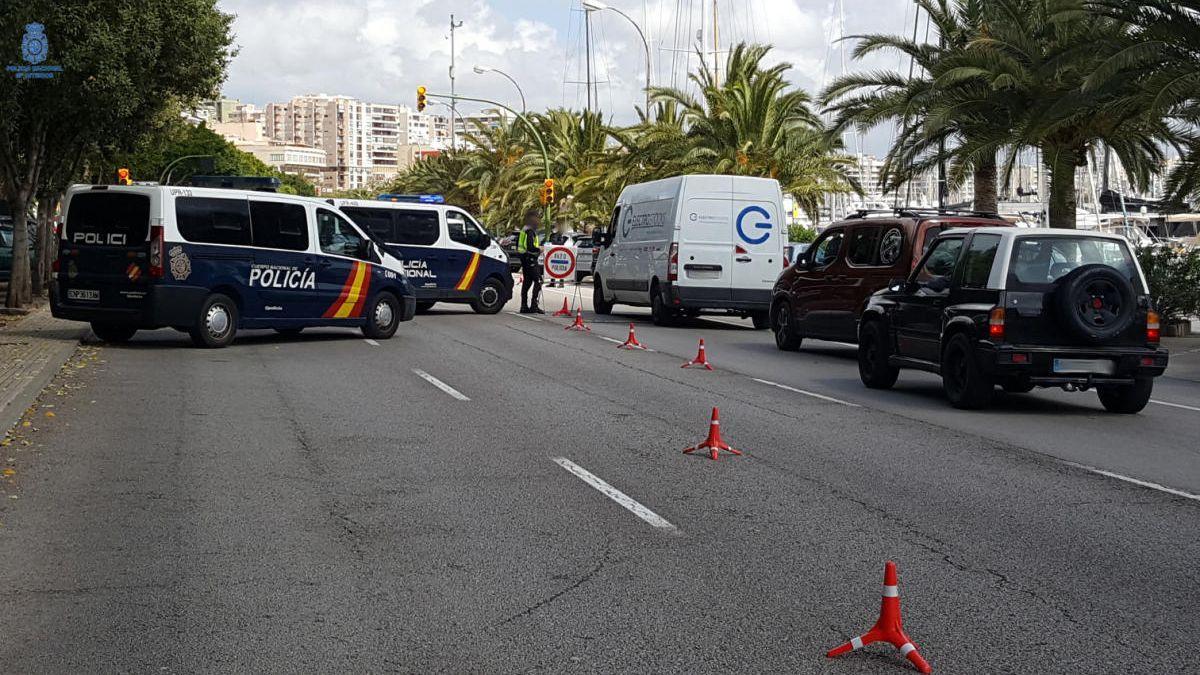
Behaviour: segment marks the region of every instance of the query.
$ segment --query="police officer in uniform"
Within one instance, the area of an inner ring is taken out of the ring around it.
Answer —
[[[540,244],[538,233],[540,222],[538,215],[534,210],[526,214],[523,228],[519,233],[517,250],[520,257],[523,277],[521,292],[521,313],[531,313],[542,314],[546,313],[538,306],[542,287],[542,270],[538,262],[540,251]],[[532,287],[532,303],[527,302],[527,297]]]

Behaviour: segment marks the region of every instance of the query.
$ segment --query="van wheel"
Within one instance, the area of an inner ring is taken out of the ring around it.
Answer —
[[[652,320],[655,325],[660,326],[672,326],[675,322],[676,316],[674,312],[667,307],[659,286],[656,282],[651,288],[650,295]]]
[[[209,296],[201,306],[196,326],[189,331],[193,341],[196,346],[208,348],[218,348],[227,346],[234,341],[238,319],[238,314],[236,305],[232,299],[222,294],[216,293]]]
[[[1121,414],[1135,414],[1143,410],[1148,403],[1152,394],[1153,386],[1153,379],[1138,379],[1131,385],[1103,385],[1097,387],[1097,394],[1102,404],[1108,412]]]
[[[900,370],[888,364],[889,351],[886,332],[882,323],[876,320],[865,323],[860,331],[858,350],[858,359],[860,378],[865,386],[872,389],[889,389],[895,384]]]
[[[397,330],[400,316],[400,309],[399,304],[395,296],[388,292],[382,292],[377,295],[374,301],[369,307],[366,316],[366,322],[362,328],[364,336],[371,339],[390,339]]]
[[[429,311],[436,303],[436,301],[416,301],[415,311],[419,314],[423,314]]]
[[[101,341],[112,344],[119,344],[128,342],[137,331],[137,327],[127,324],[103,322],[91,322],[91,327],[93,332]]]
[[[944,350],[941,367],[944,390],[953,407],[964,409],[979,409],[987,406],[993,394],[993,383],[982,373],[974,356],[974,350],[971,342],[965,334],[959,334],[954,336]]]
[[[758,311],[751,313],[750,319],[752,319],[753,327],[757,330],[767,329],[771,324],[770,313],[767,311]]]
[[[470,306],[476,313],[490,315],[498,313],[508,300],[505,296],[504,287],[497,278],[489,278],[484,283],[477,298],[471,301]]]
[[[792,325],[792,313],[790,305],[785,301],[781,301],[776,304],[772,313],[772,323],[771,327],[774,334],[776,344],[778,349],[784,351],[797,351],[802,343],[802,337],[797,336]]]
[[[593,280],[593,310],[596,315],[611,315],[614,303],[608,300],[605,296],[605,292],[601,278],[597,275]]]

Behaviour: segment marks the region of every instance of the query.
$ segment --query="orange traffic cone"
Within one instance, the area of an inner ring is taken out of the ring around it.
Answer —
[[[571,312],[568,306],[568,300],[564,296],[562,308],[556,311],[552,316],[556,317],[565,316],[570,316]]]
[[[707,359],[706,355],[704,339],[700,337],[698,353],[694,359],[683,364],[680,368],[686,368],[694,365],[703,366],[708,370],[713,370],[713,368]]]
[[[903,630],[897,582],[897,570],[894,562],[887,561],[885,567],[885,578],[879,618],[873,627],[865,634],[839,646],[827,652],[827,657],[832,658],[875,642],[884,641],[893,645],[922,673],[931,673],[931,667],[918,652],[917,648]]]
[[[629,333],[626,341],[617,347],[620,348],[630,350],[639,349],[644,350],[646,349],[637,339],[634,328],[634,323],[629,323]]]
[[[584,323],[582,317],[581,310],[577,308],[575,319],[573,324],[566,326],[565,330],[589,331],[592,329]]]
[[[697,445],[683,450],[683,454],[690,454],[695,451],[701,449],[709,449],[711,460],[718,460],[718,451],[723,450],[739,456],[743,453],[733,448],[722,440],[720,432],[719,412],[717,406],[712,409],[712,416],[708,436],[704,441]]]

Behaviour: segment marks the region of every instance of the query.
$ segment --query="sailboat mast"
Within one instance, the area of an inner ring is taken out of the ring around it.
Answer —
[[[712,0],[712,7],[713,33],[713,53],[714,75],[717,85],[720,81],[719,64],[719,34],[718,11],[718,0]]]
[[[584,14],[585,22],[585,76],[586,98],[587,102],[586,109],[589,113],[592,108],[592,54],[590,36],[590,23],[591,11],[585,10]]]

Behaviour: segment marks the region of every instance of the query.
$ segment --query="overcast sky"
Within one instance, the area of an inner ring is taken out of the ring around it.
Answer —
[[[222,10],[235,14],[234,33],[239,52],[231,65],[224,95],[262,105],[307,93],[343,94],[370,101],[413,105],[415,87],[422,83],[434,92],[449,91],[449,14],[464,23],[456,33],[458,93],[495,99],[519,108],[516,90],[500,74],[474,74],[472,65],[503,69],[523,87],[530,109],[564,106],[583,109],[586,99],[584,86],[573,83],[585,79],[583,21],[580,0],[219,0]],[[789,80],[812,93],[843,70],[838,35],[839,4],[844,6],[845,34],[912,31],[914,16],[910,0],[734,0],[716,0],[721,48],[739,40],[773,44],[772,60],[792,63]],[[694,45],[696,31],[704,25],[706,48],[711,50],[712,0],[608,0],[608,4],[624,11],[642,26],[650,43],[654,84],[682,83],[687,58],[695,69],[696,56],[678,52]],[[633,104],[643,102],[645,50],[633,26],[612,11],[593,13],[592,32],[597,107],[618,123],[634,120]],[[861,64],[848,61],[845,70],[908,67],[892,56]],[[892,133],[886,128],[864,140],[864,151],[882,153]]]

